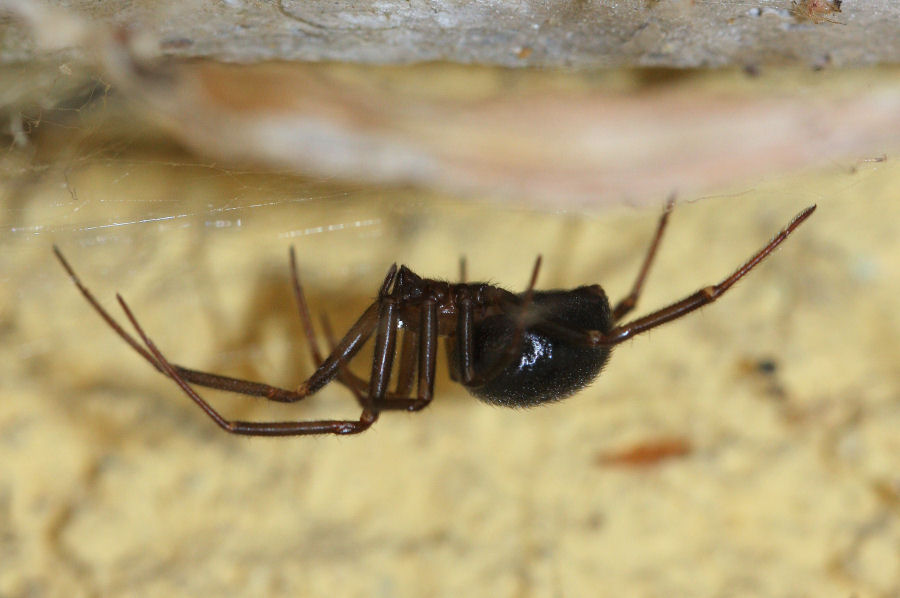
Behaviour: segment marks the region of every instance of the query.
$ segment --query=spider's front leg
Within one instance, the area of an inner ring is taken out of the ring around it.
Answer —
[[[595,337],[593,341],[595,345],[612,345],[620,343],[636,335],[681,317],[697,309],[715,301],[771,254],[781,243],[815,211],[817,206],[813,205],[801,211],[761,249],[730,275],[717,284],[705,287],[679,301],[645,316],[616,327],[605,338]]]

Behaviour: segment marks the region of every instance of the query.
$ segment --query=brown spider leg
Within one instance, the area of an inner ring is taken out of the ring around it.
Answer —
[[[410,334],[404,334],[401,350],[401,370],[396,394],[387,392],[396,346],[396,337],[398,326],[398,316],[396,300],[387,294],[396,273],[396,263],[389,271],[379,292],[379,315],[372,369],[367,396],[361,393],[366,383],[343,367],[338,375],[339,380],[351,390],[363,407],[373,410],[397,409],[402,410],[409,409],[414,402],[407,398],[411,390],[415,355],[414,348],[415,337]],[[295,259],[292,250],[291,255],[295,294],[309,342],[316,358],[320,359],[306,302],[299,284]],[[333,346],[333,339],[329,322],[323,313],[323,326]]]
[[[570,341],[591,346],[613,346],[646,331],[681,317],[703,306],[713,302],[749,272],[771,253],[801,224],[814,212],[817,206],[813,205],[803,210],[765,246],[729,276],[718,284],[706,287],[683,299],[648,315],[614,328],[607,334],[597,331],[584,332],[575,330],[549,322],[542,322],[535,326],[545,332]]]
[[[638,275],[629,294],[617,303],[612,312],[613,321],[618,322],[627,314],[634,309],[640,296],[643,285],[656,254],[670,214],[673,209],[675,202],[675,198],[673,194],[668,199],[662,215],[660,219],[654,236]]]
[[[299,277],[299,272],[296,259],[295,249],[292,245],[289,249],[289,259],[293,290],[301,322],[315,367],[320,367],[324,361],[313,327],[311,315]],[[350,373],[345,367],[341,367],[337,377],[338,381],[349,389],[355,396],[359,405],[364,408],[364,398],[359,388],[346,379]],[[331,353],[337,350],[337,344],[328,320],[323,313],[322,323],[329,341]]]
[[[449,356],[454,349],[453,338],[448,336],[444,340],[444,345],[445,355]],[[456,368],[452,366],[448,368],[448,375],[451,381],[459,383],[460,379],[459,374]]]
[[[398,308],[396,299],[389,296],[381,296],[379,300],[379,317],[375,340],[375,349],[369,385],[368,399],[370,408],[375,402],[382,403],[386,395],[396,349],[396,340],[398,324]]]
[[[368,385],[367,382],[356,376],[346,367],[342,367],[339,371],[338,376],[339,381],[347,387],[354,395],[360,407],[365,407],[365,391]],[[334,333],[326,314],[322,313],[320,316],[320,321],[330,348],[332,352],[337,348],[337,342]]]
[[[393,410],[401,410],[416,411],[423,409],[429,405],[433,397],[435,379],[438,336],[438,325],[437,304],[431,300],[425,300],[423,304],[420,320],[417,393],[417,397],[414,401],[408,398],[411,388],[406,390],[405,395],[399,391],[395,394],[387,393],[383,400],[373,398],[374,411]],[[349,379],[344,382],[359,397],[361,388],[366,387],[366,382],[350,373],[345,372]],[[330,325],[323,314],[323,328],[327,330],[327,334],[331,339]],[[406,356],[401,356],[401,360],[407,360]],[[408,347],[415,347],[412,343]],[[401,351],[406,350],[401,346]],[[411,370],[413,365],[408,365]]]
[[[264,384],[188,369],[172,364],[173,368],[188,382],[215,389],[266,398],[273,401],[290,403],[298,401],[314,393],[337,377],[343,364],[351,360],[361,348],[372,334],[376,321],[378,303],[373,303],[351,328],[332,353],[318,364],[315,372],[294,391],[281,389]],[[151,362],[162,371],[156,362]]]
[[[299,278],[299,274],[294,247],[292,245],[289,249],[289,260],[291,272],[293,290],[300,318],[311,354],[313,358],[315,367],[319,367],[324,360],[320,352],[318,344],[312,324],[311,316]]]
[[[358,376],[345,367],[339,373],[340,381],[356,395],[359,401],[365,401],[365,394],[368,390],[369,382]],[[408,396],[388,392],[385,396],[386,401],[379,406],[379,410],[406,410],[413,403]],[[322,327],[326,336],[329,340],[331,348],[334,348],[335,342],[332,328],[326,314],[322,313],[320,317]],[[359,405],[364,406],[363,402]]]
[[[246,395],[263,397],[278,402],[294,402],[302,399],[307,395],[261,383],[201,372],[173,364],[171,366],[187,381],[199,385]],[[162,373],[167,374],[161,363],[121,326],[105,309],[81,281],[57,246],[53,246],[53,250],[58,260],[81,293],[96,312],[114,332],[155,368]]]
[[[365,405],[366,398],[365,393],[368,389],[369,383],[351,372],[343,366],[339,375],[343,377],[341,382],[350,389],[356,397],[361,406]],[[399,396],[392,393],[386,393],[385,400],[375,403],[375,411],[398,410],[417,410],[413,408],[417,402],[408,398],[408,396]],[[335,345],[334,336],[329,322],[325,314],[321,314],[321,323],[332,349]]]
[[[464,255],[459,258],[459,283],[465,283],[467,280],[467,260]],[[449,335],[444,340],[445,353],[449,356],[454,349],[453,340]],[[459,376],[456,368],[450,367],[448,370],[448,375],[453,382],[459,382]]]
[[[87,301],[107,324],[127,343],[136,351],[159,370],[163,371],[161,366],[154,358],[141,344],[122,328],[122,326],[111,316],[81,281],[61,252],[59,248],[54,245],[53,250],[54,254],[73,282]]]
[[[615,328],[604,338],[597,340],[594,344],[612,345],[620,343],[636,335],[683,316],[717,299],[777,248],[789,235],[813,213],[817,206],[813,205],[798,213],[786,227],[775,236],[771,241],[728,277],[718,284],[706,287],[687,297],[669,306]]]
[[[373,303],[359,319],[336,347],[340,353],[333,353],[320,364],[316,372],[295,391],[280,388],[261,383],[193,370],[173,364],[169,364],[185,381],[214,389],[252,396],[258,396],[278,402],[296,402],[315,392],[334,378],[342,361],[349,361],[371,335],[375,327],[378,303]],[[54,252],[62,265],[87,301],[110,327],[137,352],[160,372],[169,375],[164,366],[118,323],[100,304],[90,291],[84,286],[58,248],[54,246]],[[395,265],[389,272],[382,287],[388,286],[396,271]]]
[[[438,334],[438,316],[436,302],[427,299],[423,304],[420,317],[419,350],[418,368],[417,399],[409,408],[410,411],[417,411],[423,409],[429,405],[433,397],[437,356]]]
[[[337,377],[339,382],[351,391],[360,407],[364,409],[367,403],[364,391],[367,385],[363,380],[355,377],[349,370],[345,364],[342,364]],[[337,342],[329,322],[324,312],[321,316],[321,322],[331,351],[336,350]]]
[[[285,436],[327,434],[354,434],[367,430],[378,418],[378,414],[364,409],[359,420],[323,420],[301,421],[259,422],[238,421],[226,419],[201,397],[166,359],[143,330],[123,298],[117,294],[117,298],[126,315],[149,351],[166,374],[175,381],[182,390],[224,431],[235,434],[253,436]]]
[[[308,304],[299,278],[299,274],[294,247],[292,245],[289,250],[289,258],[293,290],[301,322],[315,367],[321,366],[324,360],[316,337]],[[351,391],[360,407],[365,407],[366,400],[364,393],[366,383],[352,374],[346,366],[342,366],[339,370],[336,380]],[[337,344],[327,318],[322,313],[322,324],[328,338],[332,352],[336,350]]]
[[[329,356],[322,361],[307,381],[301,384],[299,392],[306,390],[308,395],[316,391],[336,377],[373,333],[376,327],[380,325],[384,302],[382,299],[393,282],[397,271],[396,264],[393,264],[386,275],[379,293],[379,299],[370,306],[333,349]],[[305,324],[307,331],[308,339],[312,339],[311,347],[316,349],[313,356],[320,358],[312,331],[311,322],[306,319]],[[302,291],[298,296],[302,306],[306,306]]]
[[[394,394],[401,396],[410,396],[415,381],[416,367],[418,333],[410,328],[404,328],[400,349],[400,356],[396,386]]]
[[[307,397],[310,393],[304,394],[290,390],[284,389],[261,383],[191,369],[175,364],[170,365],[188,382],[201,386],[243,395],[261,397],[275,402],[290,403],[299,401]],[[154,367],[164,374],[167,374],[162,367],[154,363]]]
[[[534,288],[542,261],[542,257],[538,256],[535,263],[529,285],[520,304],[516,306],[519,310],[515,332],[504,356],[493,364],[490,369],[476,376],[474,369],[473,357],[474,351],[474,326],[473,303],[470,297],[463,297],[459,302],[459,313],[457,323],[457,338],[459,365],[463,385],[473,387],[481,386],[493,378],[506,367],[519,354],[519,350],[527,323],[527,313],[532,301]]]

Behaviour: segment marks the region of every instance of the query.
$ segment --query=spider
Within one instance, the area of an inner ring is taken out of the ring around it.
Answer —
[[[391,265],[374,300],[340,341],[335,341],[326,318],[322,321],[331,349],[325,358],[320,351],[299,277],[293,247],[289,252],[292,282],[299,314],[317,370],[295,390],[194,370],[171,363],[147,335],[120,294],[116,298],[141,341],[127,332],[102,306],[82,282],[56,245],[54,253],[78,289],[101,318],[131,347],[160,372],[172,379],[219,427],[229,433],[254,436],[281,436],[360,433],[368,429],[384,410],[418,411],[429,405],[433,396],[438,338],[445,337],[451,378],[464,386],[473,395],[486,402],[509,407],[527,407],[560,400],[579,391],[599,375],[615,345],[685,315],[716,300],[771,253],[817,208],[813,205],[800,212],[771,241],[725,279],[643,317],[620,323],[635,307],[675,203],[669,199],[630,293],[613,307],[598,284],[567,290],[535,291],[541,256],[536,259],[527,289],[518,295],[491,284],[466,282],[464,260],[459,283],[422,278],[405,266]],[[227,420],[193,389],[195,385],[288,403],[300,401],[335,380],[351,390],[362,410],[359,420],[335,420],[252,422]],[[374,335],[374,355],[368,381],[351,373],[346,365]],[[396,356],[400,355],[394,391],[388,390]]]

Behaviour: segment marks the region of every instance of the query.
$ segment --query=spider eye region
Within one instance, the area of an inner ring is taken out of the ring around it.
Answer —
[[[608,332],[612,327],[612,320],[608,301],[604,293],[594,286],[565,291],[546,291],[534,293],[527,326],[514,356],[510,359],[508,349],[516,333],[517,317],[509,314],[500,314],[487,317],[476,325],[474,336],[474,361],[476,373],[489,372],[500,360],[509,359],[509,364],[482,385],[468,388],[470,393],[485,402],[508,407],[529,407],[560,400],[573,394],[592,382],[601,371],[608,359],[611,347],[593,347],[575,343],[541,328],[541,322],[564,327],[576,333],[598,330]]]

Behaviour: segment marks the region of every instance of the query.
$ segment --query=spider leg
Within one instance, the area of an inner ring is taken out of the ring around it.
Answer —
[[[618,322],[627,314],[634,309],[640,296],[643,285],[656,254],[670,214],[674,207],[675,201],[674,195],[671,195],[668,199],[662,215],[661,216],[655,234],[648,250],[641,268],[631,290],[628,295],[618,302],[612,311],[613,321]]]
[[[399,317],[397,299],[388,293],[396,273],[396,265],[392,265],[382,285],[377,302],[379,312],[372,369],[368,387],[368,394],[363,394],[362,390],[367,384],[342,366],[338,375],[341,382],[351,389],[362,406],[371,411],[410,409],[415,402],[408,398],[411,389],[415,355],[415,334],[404,334],[401,349],[401,371],[398,377],[398,389],[394,394],[387,391],[396,350],[396,339],[399,326]],[[333,344],[333,336],[327,319],[323,314],[323,326],[326,330],[329,340]],[[307,330],[311,331],[311,323],[306,309],[304,319]],[[301,291],[297,293],[298,302],[305,306]],[[294,288],[299,290],[299,282]]]
[[[304,399],[310,393],[302,394],[295,391],[272,386],[267,384],[189,369],[175,364],[171,364],[173,368],[183,378],[190,383],[205,387],[244,395],[261,397],[275,402],[292,403]],[[156,368],[164,374],[168,373],[160,366]],[[154,363],[155,367],[159,364]]]
[[[296,402],[317,391],[337,376],[342,364],[353,358],[372,333],[374,326],[377,303],[372,304],[324,360],[320,354],[311,325],[303,316],[304,312],[308,317],[308,311],[299,282],[295,275],[295,292],[299,292],[297,296],[308,342],[316,363],[317,370],[295,391],[286,390],[259,383],[193,370],[172,364],[172,367],[188,382],[216,389],[254,396],[260,396],[277,402]],[[158,369],[162,370],[158,363],[152,362]],[[388,274],[388,278],[392,278],[393,270]],[[141,351],[141,355],[147,356],[145,351]]]
[[[813,205],[803,210],[792,219],[789,224],[774,237],[761,249],[729,276],[716,285],[705,287],[683,299],[650,314],[614,328],[607,334],[597,331],[586,332],[575,330],[550,322],[541,322],[535,326],[547,333],[567,339],[571,342],[594,346],[613,346],[646,331],[681,317],[716,300],[771,253],[798,227],[814,212],[817,206]]]
[[[593,344],[612,345],[620,343],[636,335],[683,316],[703,306],[713,302],[723,294],[777,248],[788,236],[814,212],[817,206],[813,205],[798,213],[786,227],[779,232],[772,240],[729,276],[716,285],[706,287],[683,299],[659,310],[615,328],[608,334]]]
[[[353,384],[358,381],[349,370],[345,364],[342,364],[337,377],[339,382],[351,391],[360,407],[365,409],[367,402],[364,394],[365,382],[358,378],[359,384]],[[329,343],[332,352],[336,349],[337,343],[331,329],[327,319],[324,313],[322,315],[322,321]]]
[[[253,396],[257,396],[280,402],[293,402],[306,397],[297,392],[260,383],[202,372],[172,364],[173,369],[187,381],[203,386]],[[161,363],[114,319],[81,281],[58,247],[54,246],[53,250],[58,260],[81,293],[99,316],[131,347],[155,368],[163,374],[167,374]]]
[[[420,337],[417,332],[409,328],[404,328],[400,349],[397,382],[394,394],[398,396],[407,397],[411,394],[415,381],[417,352],[416,347]]]
[[[420,317],[419,350],[418,368],[417,399],[409,408],[410,411],[418,411],[429,405],[433,397],[437,356],[438,334],[438,319],[437,306],[434,301],[424,301]]]
[[[318,368],[324,362],[314,330],[311,315],[300,280],[294,247],[292,245],[289,250],[289,259],[293,289],[300,319],[314,364]],[[367,384],[361,379],[357,377],[345,367],[341,367],[337,376],[337,381],[350,390],[361,407],[365,406],[365,398],[364,394]],[[322,325],[330,344],[331,352],[337,351],[337,344],[328,320],[322,313]],[[393,270],[388,275],[392,276]]]
[[[448,335],[444,340],[444,345],[445,355],[449,358],[449,357],[454,349],[453,339]],[[448,368],[448,375],[451,381],[459,383],[460,379],[457,369],[452,366]]]
[[[366,382],[352,373],[347,367],[342,367],[339,371],[338,377],[339,381],[353,393],[360,407],[365,407],[365,402],[364,393],[367,386]],[[322,313],[320,316],[321,323],[332,352],[337,348],[337,341],[326,314]]]
[[[353,392],[359,402],[360,406],[364,406],[367,399],[365,394],[369,387],[369,383],[353,373],[345,367],[342,367],[339,373],[340,382]],[[414,403],[405,395],[398,395],[391,393],[386,393],[385,400],[377,404],[377,411],[394,410],[409,410]],[[334,337],[330,323],[324,312],[321,316],[321,323],[332,349],[335,347],[335,342]]]
[[[58,247],[54,245],[53,250],[54,254],[73,282],[87,301],[106,323],[128,344],[138,353],[154,366],[158,370],[163,371],[161,366],[151,354],[134,338],[127,332],[123,328],[102,306],[90,291],[81,281]]]
[[[411,391],[411,383],[405,384],[402,372],[400,382],[408,388],[398,388],[397,393],[388,393],[387,390],[393,358],[395,353],[397,322],[396,304],[394,298],[385,298],[382,307],[382,318],[376,338],[375,353],[369,387],[369,409],[376,413],[386,410],[397,410],[418,411],[428,406],[432,400],[435,380],[438,327],[437,305],[433,300],[424,300],[420,318],[417,391],[417,399],[408,398]],[[401,351],[401,369],[408,368],[411,378],[416,357],[414,341],[406,342],[408,338],[417,338],[411,334],[405,335]],[[365,381],[359,380],[364,386]]]
[[[309,308],[300,282],[294,247],[292,245],[289,249],[289,258],[291,273],[292,285],[301,322],[307,339],[307,343],[314,361],[314,366],[319,367],[324,360],[321,355],[313,327]]]
[[[537,256],[529,284],[520,304],[516,306],[518,310],[516,329],[504,355],[499,359],[486,371],[476,375],[474,371],[474,326],[473,303],[470,298],[463,298],[458,303],[459,312],[457,322],[457,346],[460,372],[462,376],[461,384],[470,387],[477,387],[492,379],[501,371],[518,355],[527,322],[528,310],[531,304],[535,285],[542,261],[541,256]]]
[[[346,385],[342,372],[346,372],[345,366],[372,334],[377,325],[380,330],[383,326],[382,319],[387,291],[393,283],[397,270],[396,263],[391,266],[381,286],[378,299],[369,307],[337,345],[333,344],[331,353],[323,361],[319,352],[308,310],[297,275],[296,262],[292,248],[291,257],[295,294],[308,341],[315,360],[318,362],[317,369],[308,380],[301,385],[299,392],[306,390],[311,394],[329,382],[337,376]],[[366,403],[365,397],[357,395],[358,400]],[[395,327],[396,329],[396,314],[394,314]],[[380,345],[376,344],[376,352]]]
[[[328,420],[261,422],[251,422],[226,419],[201,397],[166,359],[141,327],[121,295],[117,295],[118,301],[149,352],[167,375],[174,380],[183,391],[224,431],[235,434],[253,436],[286,436],[328,434],[355,434],[366,430],[379,418],[377,413],[364,409],[358,420]]]
[[[375,402],[382,402],[386,395],[394,360],[398,322],[398,308],[396,299],[387,295],[385,291],[379,299],[379,310],[378,325],[375,338],[375,349],[369,384],[369,391],[368,395],[369,407]]]
[[[296,402],[315,392],[334,378],[341,363],[351,359],[371,335],[375,324],[378,304],[374,302],[359,319],[336,347],[334,352],[321,362],[312,376],[295,391],[272,386],[262,383],[250,381],[194,370],[166,362],[185,382],[220,390],[241,394],[260,397],[279,402]],[[118,323],[105,309],[81,281],[58,248],[54,246],[54,253],[81,293],[102,319],[127,343],[139,354],[160,372],[171,377],[168,371],[154,353],[143,346]]]
[[[384,349],[380,353],[376,339],[376,358],[373,363],[373,375],[369,387],[372,409],[376,412],[387,410],[419,411],[429,405],[433,397],[435,379],[438,338],[438,323],[437,306],[434,301],[428,300],[423,303],[420,319],[420,329],[416,335],[406,331],[401,348],[401,360],[398,387],[395,393],[386,392],[387,379],[390,375],[390,365],[384,365],[383,351],[387,354],[388,362],[392,357],[394,350],[394,341],[386,334]],[[417,399],[409,399],[412,388],[412,377],[418,364],[417,379]],[[356,388],[365,387],[365,381],[354,376]],[[392,323],[389,319],[385,325],[396,330],[396,319]],[[415,340],[418,340],[418,357],[415,352]],[[381,372],[386,366],[384,380],[380,378]],[[381,387],[385,389],[379,396],[378,392]],[[380,385],[378,389],[373,389],[376,383]],[[407,375],[410,381],[404,380]],[[403,370],[408,370],[408,375]]]
[[[459,283],[467,283],[467,260],[465,255],[459,257]],[[444,339],[445,353],[449,356],[453,350],[453,340],[449,335]],[[455,382],[459,382],[459,375],[455,368],[451,367],[448,369],[448,373],[451,380]]]

